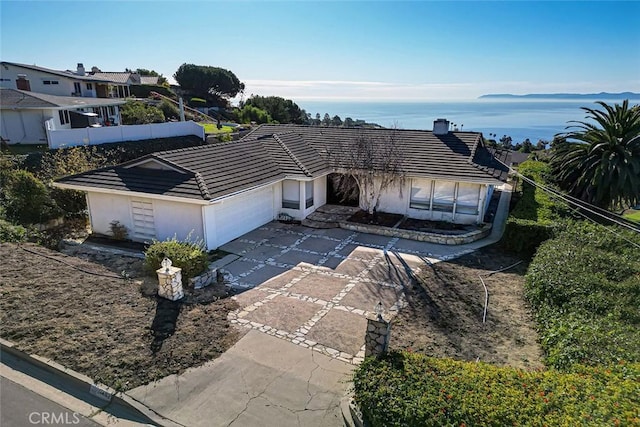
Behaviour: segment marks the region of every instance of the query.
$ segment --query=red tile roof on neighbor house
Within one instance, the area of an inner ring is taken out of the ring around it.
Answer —
[[[408,176],[457,181],[498,184],[506,178],[507,168],[495,159],[483,145],[481,133],[465,132],[450,132],[445,135],[434,135],[431,131],[345,128],[332,128],[286,125],[262,125],[239,141],[229,142],[155,153],[125,164],[88,172],[59,179],[59,183],[83,189],[94,188],[132,191],[203,200],[217,199],[234,193],[274,182],[289,177],[316,177],[335,170],[340,153],[346,153],[357,138],[369,138],[381,144],[394,137],[403,158],[402,167]],[[177,171],[170,173],[153,171],[135,166],[145,161],[155,161],[173,166]]]

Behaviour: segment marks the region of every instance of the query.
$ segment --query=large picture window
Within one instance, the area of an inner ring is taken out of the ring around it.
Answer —
[[[480,191],[480,185],[476,184],[460,183],[458,185],[458,193],[456,201],[456,213],[478,215],[478,207]]]
[[[413,179],[412,182],[410,203],[410,207],[416,209],[420,209],[429,210],[430,208],[432,187],[433,181],[429,180],[421,179]]]
[[[300,186],[298,181],[292,180],[284,180],[282,183],[282,208],[300,210]]]
[[[433,211],[449,212],[453,211],[454,198],[455,194],[455,189],[456,183],[452,182],[442,181],[435,181],[434,183],[432,207]]]

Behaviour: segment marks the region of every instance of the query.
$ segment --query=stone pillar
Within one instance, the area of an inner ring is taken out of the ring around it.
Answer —
[[[162,268],[156,270],[159,282],[158,295],[161,297],[174,301],[178,300],[184,297],[184,294],[182,286],[181,268],[173,267],[169,259],[165,258],[162,263]]]
[[[367,329],[365,337],[365,357],[372,356],[379,356],[387,351],[389,341],[391,328],[391,322],[387,322],[382,316],[377,316],[377,318],[367,318]]]

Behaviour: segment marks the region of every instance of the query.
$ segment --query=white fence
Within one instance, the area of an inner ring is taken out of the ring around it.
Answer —
[[[52,149],[84,145],[95,145],[107,143],[152,139],[191,135],[197,136],[204,140],[205,136],[204,128],[193,121],[159,123],[140,125],[125,125],[106,127],[51,130],[51,123],[46,122],[48,145]]]

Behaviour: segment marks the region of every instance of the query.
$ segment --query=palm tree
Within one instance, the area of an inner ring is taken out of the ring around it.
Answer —
[[[587,113],[586,118],[594,122],[570,121],[571,125],[567,126],[568,131],[555,137],[565,138],[566,143],[559,144],[551,159],[551,166],[553,174],[560,186],[574,196],[597,206],[611,209],[636,205],[640,200],[640,106],[636,105],[629,108],[627,99],[621,104],[609,105],[600,101],[596,102],[605,109],[600,110],[582,107]]]

